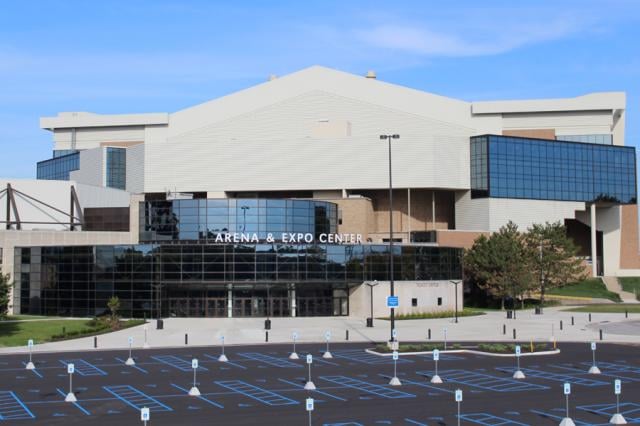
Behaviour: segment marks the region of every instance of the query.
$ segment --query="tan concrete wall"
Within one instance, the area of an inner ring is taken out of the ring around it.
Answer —
[[[503,130],[502,134],[505,136],[513,136],[533,138],[545,139],[556,140],[556,134],[555,129],[527,129],[515,130]]]
[[[638,207],[635,203],[634,205],[624,205],[620,207],[621,216],[620,221],[621,228],[620,269],[640,269],[640,256],[638,230]]]
[[[489,236],[489,232],[471,231],[445,230],[437,230],[437,243],[441,246],[447,247],[470,248],[476,239],[481,235]]]

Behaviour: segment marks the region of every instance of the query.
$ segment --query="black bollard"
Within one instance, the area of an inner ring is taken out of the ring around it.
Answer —
[[[513,338],[515,341],[516,337],[516,330],[514,327],[513,332]]]
[[[506,326],[507,325],[503,324],[503,335],[506,335]]]
[[[576,324],[574,322],[574,318],[572,315],[571,320],[571,324],[572,326]]]
[[[62,335],[64,336],[66,333],[66,327],[63,326],[62,329]]]
[[[97,340],[97,336],[94,336],[94,348],[97,348],[98,347]]]
[[[563,322],[564,321],[560,320],[560,330],[563,330]]]
[[[268,342],[269,340],[269,332],[267,331],[265,331],[265,342]]]
[[[602,342],[603,338],[603,331],[601,328],[599,331],[599,338]]]
[[[589,313],[588,317],[588,321],[591,322],[592,318],[591,317],[591,313]]]
[[[625,318],[628,318],[628,310],[625,310]]]
[[[348,341],[349,339],[349,330],[346,330],[345,333],[345,340]]]
[[[185,333],[185,339],[184,337],[185,345],[188,345],[188,335],[189,334]]]
[[[428,340],[431,340],[431,329],[428,329]]]

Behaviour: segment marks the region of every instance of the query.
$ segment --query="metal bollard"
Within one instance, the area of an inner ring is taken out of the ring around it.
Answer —
[[[515,341],[516,337],[516,330],[514,327],[513,332],[513,338]]]
[[[560,320],[560,330],[563,330],[563,322],[564,321]]]
[[[265,342],[268,342],[269,340],[269,332],[267,331],[265,331]]]
[[[603,331],[601,328],[599,331],[599,339],[602,340],[603,340]]]
[[[628,318],[628,310],[625,310],[625,318]]]
[[[97,340],[97,336],[94,336],[94,348],[97,348],[98,347]]]
[[[428,329],[428,340],[431,340],[431,329]]]
[[[62,334],[65,335],[66,333],[66,327],[63,326],[62,329]]]
[[[589,313],[588,317],[588,321],[591,322],[592,318],[591,313]]]
[[[348,341],[349,339],[349,330],[345,330],[345,340]]]
[[[572,315],[571,320],[571,324],[572,326],[576,324],[574,322],[574,318]]]
[[[506,326],[507,325],[503,324],[503,335],[506,335]]]
[[[188,345],[188,335],[189,334],[185,333],[185,339],[184,337],[185,345]]]

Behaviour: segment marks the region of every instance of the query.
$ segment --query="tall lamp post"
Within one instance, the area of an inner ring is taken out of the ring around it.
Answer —
[[[380,136],[380,140],[388,140],[388,163],[389,185],[389,246],[390,296],[395,296],[394,287],[394,264],[393,241],[393,198],[392,175],[392,161],[391,140],[400,138],[399,134],[384,134]],[[393,333],[395,329],[395,308],[391,307],[390,310],[390,332],[391,336],[390,341],[394,343],[395,339]]]
[[[458,323],[458,294],[457,287],[461,282],[461,280],[450,280],[450,283],[454,284],[455,288],[455,323]]]
[[[373,288],[378,285],[378,281],[374,280],[373,282],[367,282],[366,285],[369,286],[370,290],[370,316],[371,317],[367,318],[366,325],[368,327],[373,327]]]

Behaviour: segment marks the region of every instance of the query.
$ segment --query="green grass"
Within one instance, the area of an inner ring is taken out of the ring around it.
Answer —
[[[7,322],[8,321],[29,320],[46,320],[59,319],[63,319],[63,317],[53,317],[34,315],[12,315],[6,317]]]
[[[626,310],[630,313],[640,313],[640,305],[627,305],[605,304],[595,304],[593,305],[589,305],[568,309],[565,311],[572,312],[599,313],[625,313]]]
[[[44,320],[42,321],[0,322],[0,347],[21,346],[26,346],[28,340],[33,339],[36,344],[60,340],[83,337],[107,332],[111,331],[109,327],[99,321],[91,320]],[[142,324],[144,320],[129,320],[121,323],[121,328],[126,328]]]
[[[640,301],[640,277],[619,277],[618,279],[624,291],[636,294],[636,298]]]
[[[418,343],[412,344],[400,344],[398,348],[398,352],[404,353],[405,352],[425,352],[432,351],[435,349],[444,350],[444,343]],[[375,351],[382,353],[389,353],[393,351],[386,344],[381,344],[376,344]],[[458,344],[448,344],[446,349],[459,349],[462,347]]]
[[[602,281],[597,278],[592,278],[573,284],[558,288],[551,289],[547,294],[554,295],[565,296],[599,298],[611,300],[615,302],[621,302],[620,296],[617,293],[608,291]]]
[[[515,348],[516,344],[508,343],[480,343],[476,345],[465,346],[465,349],[469,349],[492,353],[515,353]],[[398,352],[429,352],[435,349],[444,350],[444,343],[408,343],[399,345]],[[521,343],[522,353],[545,351],[553,349],[551,344],[545,343]],[[375,350],[381,353],[388,353],[392,352],[388,345],[383,343],[376,345]],[[456,343],[447,345],[447,350],[457,350],[463,347]]]
[[[426,319],[451,318],[455,317],[455,311],[441,311],[439,312],[416,313],[410,314],[403,314],[395,316],[395,320],[403,320]],[[458,317],[462,317],[484,315],[485,313],[478,310],[465,308],[461,311],[458,311]],[[381,317],[380,319],[385,320],[389,320],[389,317]]]

